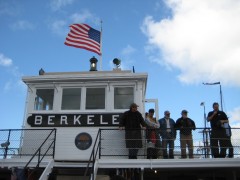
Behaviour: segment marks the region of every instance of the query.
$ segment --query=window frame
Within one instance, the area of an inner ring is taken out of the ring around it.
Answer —
[[[133,85],[115,85],[117,86],[113,86],[113,103],[112,101],[113,105],[113,109],[116,110],[122,110],[129,109],[129,107],[130,103],[133,103],[131,102],[129,102],[129,105],[125,108],[120,108],[122,109],[116,108],[115,107],[115,88],[132,88],[132,92],[133,92],[132,96],[133,100],[131,101],[135,102],[135,86]]]
[[[102,85],[96,86],[97,85],[93,86],[86,86],[84,87],[85,91],[84,96],[84,110],[87,111],[93,111],[91,110],[97,111],[106,110],[107,106],[108,93],[106,91],[107,87],[106,85]],[[90,109],[85,108],[87,107],[87,89],[95,89],[93,88],[98,89],[96,88],[100,89],[100,88],[104,89],[104,108],[101,108],[95,109],[96,108]]]
[[[78,111],[82,109],[82,101],[81,103],[83,96],[83,87],[78,86],[80,87],[78,87],[64,86],[62,87],[61,88],[61,93],[62,91],[61,96],[60,107],[60,111]],[[63,106],[62,102],[63,104],[63,95],[64,89],[79,89],[80,91],[79,107],[79,109],[62,109],[62,104]]]
[[[35,90],[33,101],[33,111],[40,112],[45,112],[54,111],[54,107],[55,95],[56,97],[55,92],[55,88],[53,87],[37,87]],[[53,90],[52,105],[51,103],[52,107],[51,109],[38,109],[36,108],[37,104],[36,103],[36,99],[38,98],[37,91],[40,90]]]

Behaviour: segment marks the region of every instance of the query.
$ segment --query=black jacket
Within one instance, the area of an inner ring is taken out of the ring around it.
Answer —
[[[183,117],[179,118],[176,122],[175,127],[177,130],[180,130],[180,134],[189,135],[191,134],[191,131],[196,129],[195,123],[192,119],[188,118],[181,118]]]
[[[146,127],[146,124],[140,112],[136,111],[137,112],[133,112],[129,110],[129,111],[124,112],[124,113],[120,118],[119,128],[120,127],[125,127],[125,131],[126,147],[129,148],[140,148],[142,147],[142,143],[141,126],[139,125]]]

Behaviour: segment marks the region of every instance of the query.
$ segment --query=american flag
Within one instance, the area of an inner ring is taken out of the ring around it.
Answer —
[[[66,38],[65,45],[72,46],[78,48],[87,49],[85,50],[91,51],[98,54],[99,55],[101,55],[100,35],[101,34],[100,31],[94,29],[89,26],[90,25],[84,24],[74,24],[70,25],[70,32],[69,32],[67,37]]]

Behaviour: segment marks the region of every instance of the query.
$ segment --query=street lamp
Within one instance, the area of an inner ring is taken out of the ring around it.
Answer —
[[[218,85],[219,83],[220,89],[220,97],[221,109],[223,112],[222,98],[222,93],[221,86],[220,82],[215,82],[213,83],[203,83],[203,85]]]
[[[201,102],[200,105],[201,106],[203,106],[204,112],[204,128],[206,128],[206,121],[207,121],[205,109],[205,102]]]
[[[202,131],[203,135],[203,139],[204,147],[205,158],[208,157],[209,157],[209,143],[208,136],[209,138],[208,134],[209,130],[206,128],[206,124],[207,120],[205,109],[205,102],[201,102],[200,105],[201,106],[203,106],[204,112],[204,130]]]

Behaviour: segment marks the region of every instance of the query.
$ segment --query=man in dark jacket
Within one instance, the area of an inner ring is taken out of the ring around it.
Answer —
[[[137,157],[138,149],[142,147],[142,142],[141,127],[142,125],[143,129],[146,129],[146,124],[141,114],[137,109],[138,105],[134,103],[133,102],[130,106],[130,110],[129,110],[125,112],[124,113],[120,119],[119,127],[120,129],[124,129],[125,127],[125,132],[126,148],[129,148],[129,159],[137,159]]]
[[[175,121],[171,118],[170,117],[170,113],[169,111],[165,111],[164,113],[164,117],[158,120],[160,125],[160,134],[162,138],[163,157],[165,159],[174,159],[174,142],[176,138]],[[167,153],[167,147],[169,147],[169,153]]]
[[[224,112],[219,110],[219,104],[216,102],[214,102],[213,105],[213,111],[210,111],[208,114],[207,120],[210,122],[212,130],[211,129],[210,145],[211,143],[212,157],[215,158],[225,158],[226,156],[226,151],[228,143],[228,138],[226,134],[226,131],[224,127],[224,123],[229,123],[228,120],[227,116]],[[220,151],[219,153],[219,149],[220,147]]]
[[[181,154],[181,158],[186,158],[186,146],[188,146],[189,158],[193,158],[193,145],[192,130],[195,130],[195,123],[192,119],[188,118],[187,114],[188,114],[187,110],[182,110],[182,117],[177,120],[176,123],[176,129],[180,130],[180,138]]]

